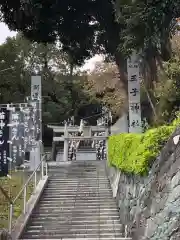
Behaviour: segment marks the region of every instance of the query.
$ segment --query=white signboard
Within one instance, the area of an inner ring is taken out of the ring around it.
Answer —
[[[41,98],[41,90],[42,92],[41,87],[41,76],[32,76],[31,79],[31,99],[34,100],[40,100]]]
[[[134,53],[133,53],[129,59],[127,60],[128,80],[128,90],[129,110],[129,132],[132,133],[140,133],[142,132],[141,115],[140,94],[140,85],[139,70],[138,55]]]

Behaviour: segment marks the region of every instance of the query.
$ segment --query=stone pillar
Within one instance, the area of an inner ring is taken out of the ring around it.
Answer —
[[[56,153],[57,155],[56,146],[56,142],[53,141],[52,146],[52,161],[56,161]]]
[[[105,142],[106,140],[106,160],[108,163],[108,140],[109,134],[109,130],[107,127],[105,135],[106,139]]]
[[[68,138],[67,140],[68,136],[68,133],[67,124],[65,124],[64,129],[64,161],[68,161]]]
[[[33,149],[30,153],[30,171],[34,171],[38,166],[40,163],[41,159],[40,144],[39,142],[36,142],[36,144],[33,148]]]

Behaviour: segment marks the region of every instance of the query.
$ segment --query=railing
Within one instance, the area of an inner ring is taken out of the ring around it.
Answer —
[[[23,214],[25,214],[27,210],[27,204],[29,199],[27,199],[28,196],[27,191],[29,190],[28,188],[32,180],[33,180],[33,191],[32,191],[30,196],[32,196],[38,184],[38,178],[39,176],[39,181],[43,179],[45,175],[46,176],[47,176],[48,166],[46,160],[47,155],[43,155],[45,156],[42,156],[41,160],[38,166],[37,167],[29,177],[26,182],[21,189],[15,198],[11,201],[10,205],[9,214],[9,233],[13,232],[12,231],[13,223],[13,213],[16,202],[22,197],[23,198],[23,202],[24,203],[20,204],[20,208],[24,208],[22,209],[21,209]],[[45,168],[45,172],[44,170]]]

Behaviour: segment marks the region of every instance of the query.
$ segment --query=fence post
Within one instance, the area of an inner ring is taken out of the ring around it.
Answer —
[[[46,177],[48,174],[48,163],[46,161],[45,165],[46,163]]]
[[[12,230],[12,226],[13,212],[13,205],[11,202],[9,212],[9,232],[10,234]]]
[[[37,172],[35,172],[34,175],[34,191],[36,189],[37,181]]]
[[[41,166],[41,179],[43,179],[44,175],[44,161],[42,161]]]
[[[26,211],[26,204],[27,190],[27,185],[24,190],[24,197],[23,208],[23,212],[25,215]]]

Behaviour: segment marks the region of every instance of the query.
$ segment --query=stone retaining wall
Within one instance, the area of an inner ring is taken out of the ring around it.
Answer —
[[[173,137],[178,134],[180,134],[180,129],[177,129],[175,133],[171,137],[159,156],[154,163],[149,173],[148,177],[143,177],[131,175],[127,175],[114,168],[107,168],[107,172],[109,177],[114,197],[116,198],[119,209],[121,222],[124,226],[128,224],[128,234],[135,240],[180,240],[180,144],[175,148],[173,141]]]

